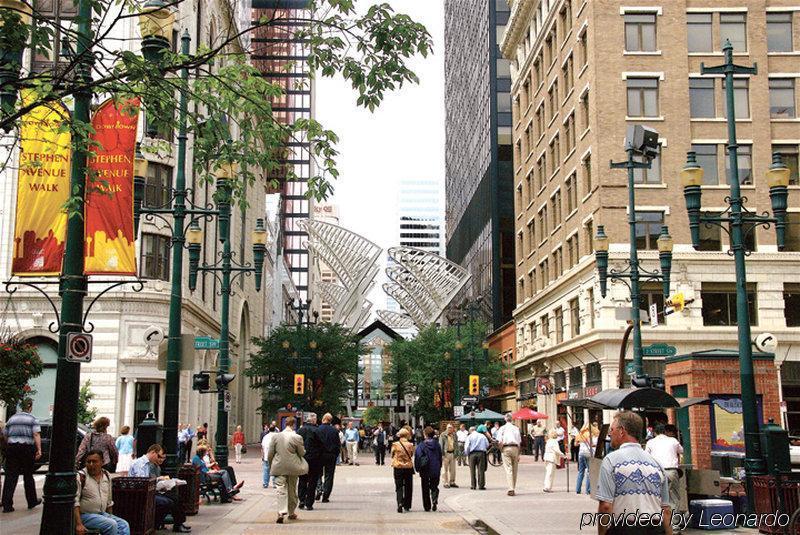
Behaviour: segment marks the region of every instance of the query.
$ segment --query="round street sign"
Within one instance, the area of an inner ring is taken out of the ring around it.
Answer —
[[[150,348],[154,348],[159,346],[164,339],[164,334],[163,330],[159,327],[155,326],[149,326],[144,332],[144,341],[146,346]]]
[[[90,334],[82,333],[68,333],[67,342],[67,351],[66,360],[69,362],[87,363],[91,361],[92,355],[92,337]]]

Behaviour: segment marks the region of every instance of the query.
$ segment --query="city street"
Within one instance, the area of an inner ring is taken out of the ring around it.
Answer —
[[[587,496],[566,492],[566,471],[562,470],[557,473],[554,493],[546,494],[541,491],[544,467],[525,455],[521,463],[516,497],[507,497],[503,468],[489,466],[487,472],[487,491],[469,491],[469,473],[467,467],[457,467],[457,489],[440,489],[439,512],[426,514],[422,509],[419,478],[415,476],[413,510],[407,514],[396,514],[391,466],[374,466],[371,455],[361,455],[362,466],[339,466],[336,471],[334,490],[329,504],[318,503],[312,512],[298,510],[299,520],[285,525],[275,525],[275,504],[274,489],[261,488],[260,449],[251,447],[240,465],[236,465],[237,478],[246,480],[241,495],[245,501],[231,504],[202,504],[199,514],[186,520],[194,534],[213,535],[247,535],[283,533],[324,535],[329,533],[366,534],[439,534],[462,535],[473,533],[489,533],[505,535],[536,533],[558,535],[580,533],[579,524],[582,513],[596,511],[596,502]],[[15,496],[17,511],[0,517],[0,531],[5,534],[24,535],[37,535],[42,507],[32,511],[25,510],[21,483]],[[734,532],[716,531],[720,535],[757,532],[740,528]],[[575,466],[570,465],[570,489],[574,488]],[[39,474],[37,487],[41,490],[44,476]],[[686,534],[703,533],[698,530],[687,530]],[[596,529],[586,529],[584,533],[596,533]]]

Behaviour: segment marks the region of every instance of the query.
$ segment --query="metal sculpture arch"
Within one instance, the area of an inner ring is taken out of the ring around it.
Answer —
[[[406,314],[388,310],[380,310],[376,311],[377,318],[392,329],[408,329],[413,328],[415,324],[412,318]]]

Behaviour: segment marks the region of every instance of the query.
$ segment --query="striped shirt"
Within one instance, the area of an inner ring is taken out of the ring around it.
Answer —
[[[8,444],[23,444],[34,445],[34,434],[42,432],[37,419],[31,414],[27,412],[17,412],[9,418],[3,431]]]

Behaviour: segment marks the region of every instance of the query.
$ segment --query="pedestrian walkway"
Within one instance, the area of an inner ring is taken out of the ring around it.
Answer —
[[[579,529],[582,514],[596,512],[598,504],[588,496],[574,494],[575,466],[570,466],[568,483],[566,470],[557,471],[553,494],[544,494],[541,489],[545,467],[526,456],[522,456],[516,496],[508,497],[503,468],[488,466],[486,491],[469,490],[469,473],[466,467],[457,467],[457,488],[445,489],[440,486],[439,512],[425,513],[422,508],[419,478],[415,475],[413,508],[410,513],[397,514],[391,466],[374,466],[371,455],[360,456],[361,466],[340,465],[336,471],[334,488],[330,503],[317,503],[313,511],[298,510],[299,520],[282,525],[275,524],[276,512],[274,488],[263,489],[261,483],[260,448],[253,446],[244,457],[241,464],[234,464],[238,479],[246,482],[240,495],[244,501],[227,504],[213,503],[207,506],[204,499],[199,514],[188,519],[193,534],[208,535],[253,535],[282,533],[320,535],[333,533],[352,535],[409,534],[474,535],[479,532],[506,535],[541,533],[550,535],[596,533],[596,528]],[[0,534],[37,535],[42,510],[41,506],[32,511],[25,509],[24,493],[20,484],[14,498],[18,511],[0,516]],[[731,532],[717,531],[719,535],[739,534],[748,535],[758,533],[754,530],[739,529]],[[37,486],[41,494],[42,477],[37,477]],[[699,534],[701,531],[687,530],[686,534]]]

